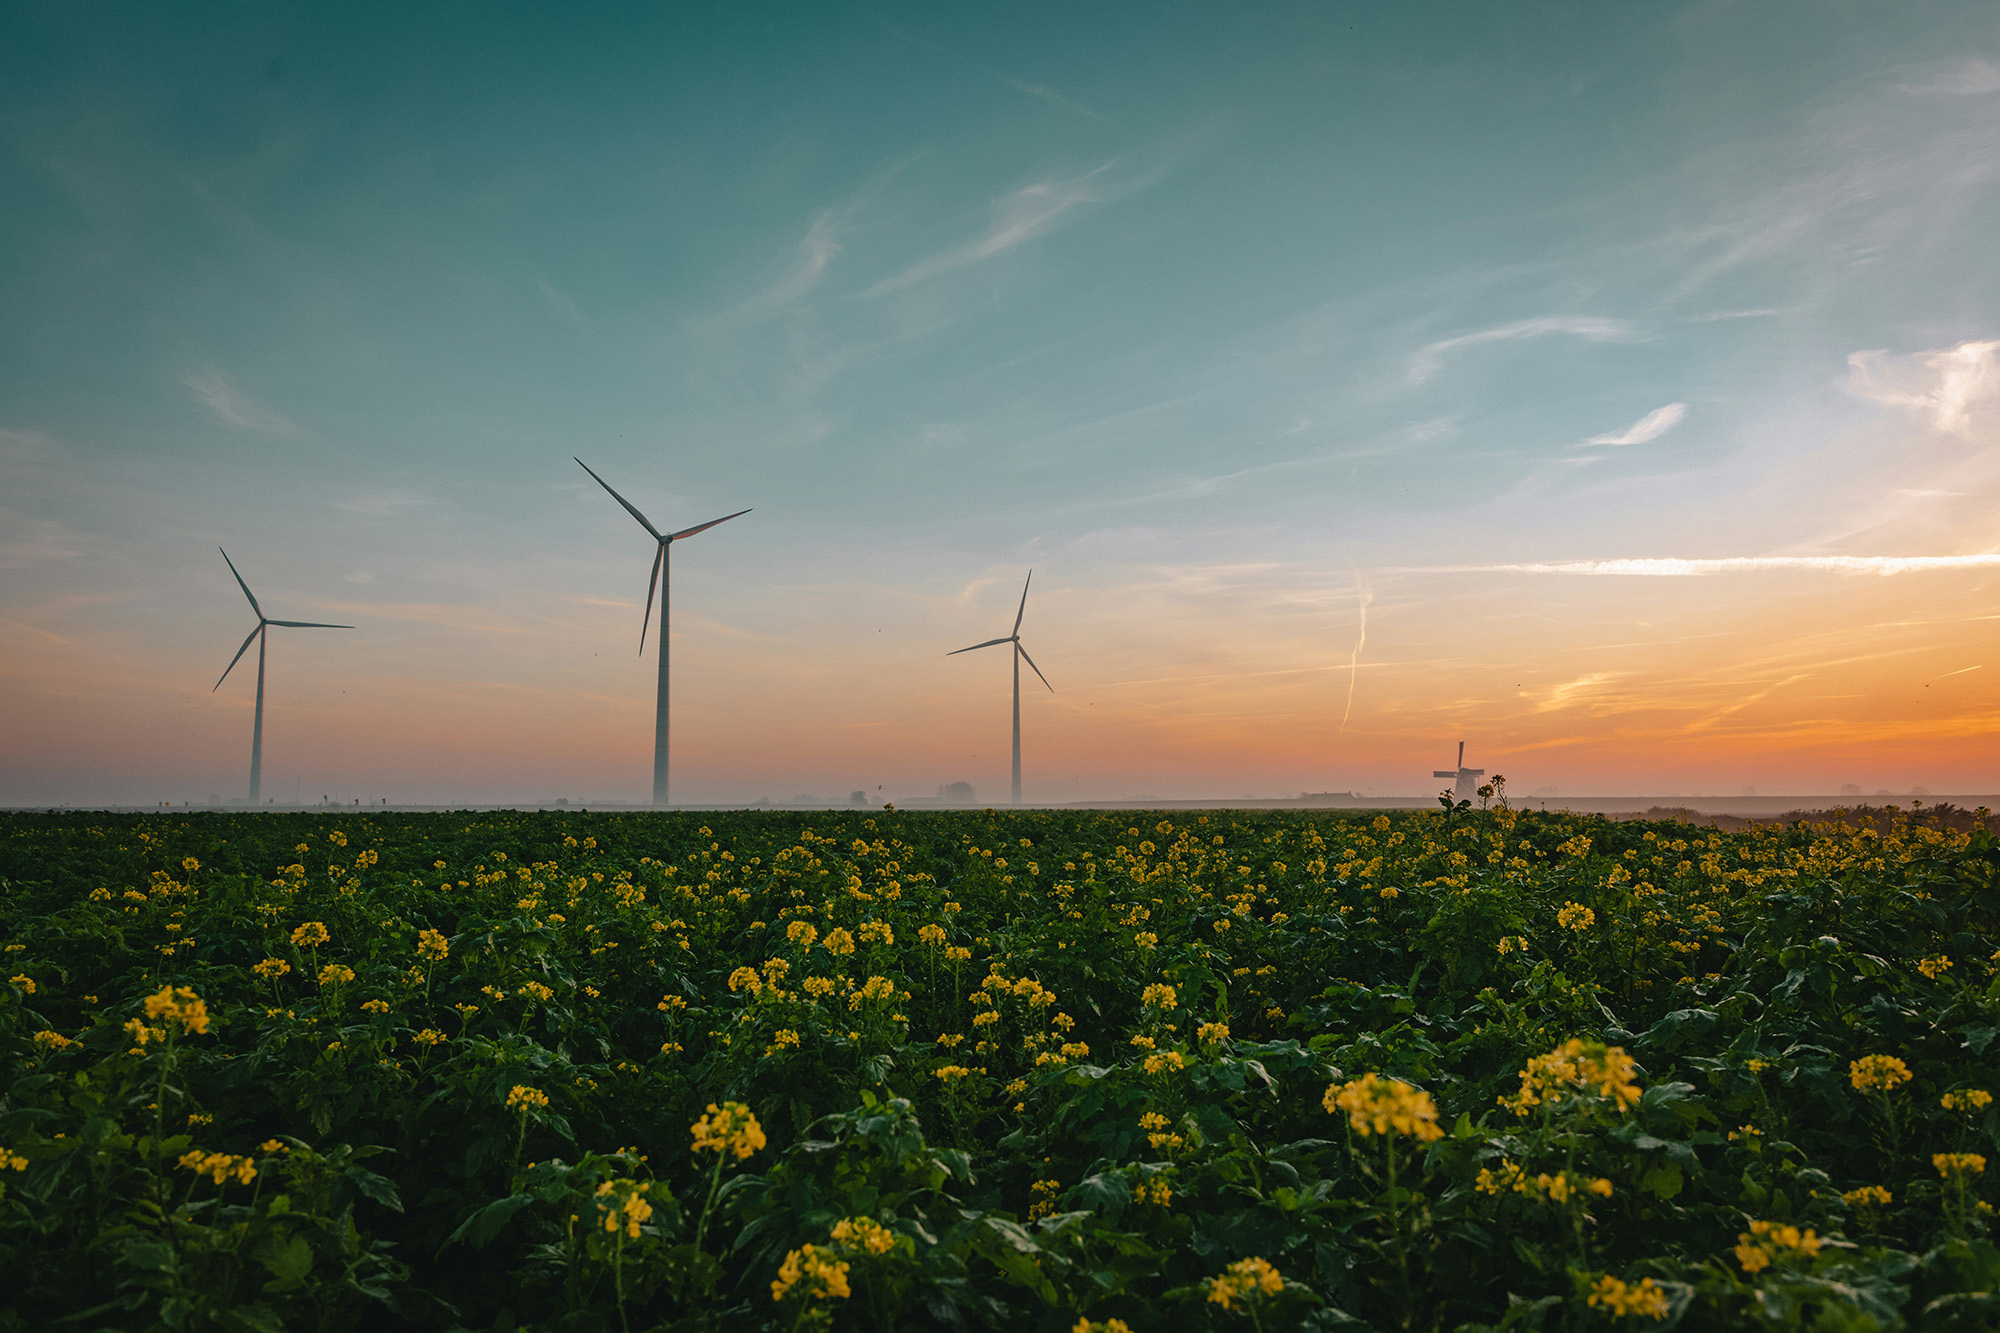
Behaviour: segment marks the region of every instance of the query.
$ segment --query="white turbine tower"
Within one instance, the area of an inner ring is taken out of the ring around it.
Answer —
[[[254,805],[259,799],[261,784],[261,753],[266,655],[266,630],[273,626],[292,628],[353,628],[352,626],[278,620],[265,618],[256,598],[223,550],[226,562],[258,618],[258,624],[245,639],[238,652],[212,689],[214,694],[246,651],[253,639],[259,642],[259,655],[248,800]]]
[[[1002,644],[1012,644],[1014,652],[1013,677],[1012,782],[1012,803],[1018,805],[1022,799],[1019,664],[1024,659],[1052,694],[1053,689],[1021,645],[1019,631],[1025,609],[1025,602],[1032,573],[1030,569],[1023,593],[1012,633],[1008,636],[991,640],[949,653],[948,656]]]
[[[669,806],[669,656],[668,607],[670,581],[669,550],[671,543],[692,536],[750,511],[746,509],[684,530],[663,534],[636,508],[579,459],[575,460],[654,537],[658,545],[648,592],[639,650],[642,656],[655,587],[659,590],[662,615],[662,630],[657,690],[652,803],[657,809]]]
[[[1456,799],[1467,800],[1476,798],[1479,778],[1484,776],[1485,769],[1469,769],[1464,766],[1465,742],[1460,741],[1458,753],[1458,767],[1454,770],[1434,770],[1433,777],[1455,779],[1454,794]]]

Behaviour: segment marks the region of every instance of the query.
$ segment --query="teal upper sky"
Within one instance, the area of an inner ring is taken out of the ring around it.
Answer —
[[[0,11],[0,405],[9,618],[66,639],[127,632],[203,662],[234,640],[217,543],[277,587],[347,606],[476,608],[497,623],[545,600],[638,596],[644,541],[568,459],[577,453],[668,527],[755,505],[677,576],[690,613],[778,639],[873,615],[866,587],[952,598],[1032,563],[1052,595],[1222,579],[1347,666],[1359,608],[1430,605],[1433,593],[1373,571],[1472,564],[1803,553],[1922,555],[1988,550],[1992,534],[1961,513],[1882,512],[1880,498],[1777,480],[1931,391],[1895,387],[1921,358],[2000,330],[2000,13],[1990,4],[1665,3],[784,5],[84,5],[20,1]],[[970,640],[1001,607],[917,634]],[[522,661],[509,679],[535,690],[567,668]],[[869,644],[842,641],[832,657],[863,673]],[[1103,662],[1103,679],[1144,678],[1147,664]],[[811,584],[818,610],[772,598]]]

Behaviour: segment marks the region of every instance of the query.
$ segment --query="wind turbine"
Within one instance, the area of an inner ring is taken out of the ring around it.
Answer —
[[[1020,688],[1019,663],[1025,659],[1052,694],[1054,690],[1021,645],[1019,631],[1025,609],[1025,602],[1032,573],[1030,569],[1024,588],[1013,631],[1009,636],[988,641],[949,653],[948,656],[1002,644],[1012,644],[1014,652],[1013,679],[1012,803],[1019,805],[1022,798],[1020,712]]]
[[[1485,769],[1468,769],[1464,765],[1465,742],[1460,741],[1458,753],[1458,767],[1454,770],[1434,770],[1434,778],[1455,778],[1454,794],[1457,799],[1471,799],[1477,795],[1478,778],[1484,776]]]
[[[639,650],[642,656],[655,587],[659,590],[662,615],[662,630],[657,692],[652,804],[658,809],[669,805],[669,664],[668,595],[670,583],[669,548],[673,542],[690,537],[750,511],[746,509],[684,530],[663,534],[636,508],[578,458],[574,460],[656,539],[658,546],[649,586]]]
[[[258,624],[245,639],[238,652],[212,689],[212,693],[216,692],[255,638],[259,643],[259,656],[249,788],[249,800],[253,805],[259,800],[261,783],[261,751],[266,653],[266,631],[271,626],[294,628],[353,628],[352,626],[267,619],[262,612],[257,600],[223,550],[226,562],[258,618]]]

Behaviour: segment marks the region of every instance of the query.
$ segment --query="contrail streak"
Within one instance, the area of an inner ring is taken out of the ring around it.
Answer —
[[[1772,570],[1807,570],[1851,574],[1890,575],[1925,571],[2000,567],[2000,553],[1950,556],[1796,556],[1742,557],[1711,559],[1644,558],[1508,564],[1401,567],[1381,571],[1388,573],[1507,573],[1655,577],[1683,577]]]
[[[1356,585],[1359,593],[1358,612],[1358,630],[1357,639],[1350,658],[1350,680],[1343,717],[1337,734],[1344,734],[1354,700],[1358,675],[1358,662],[1366,641],[1366,613],[1373,595],[1356,575]]]

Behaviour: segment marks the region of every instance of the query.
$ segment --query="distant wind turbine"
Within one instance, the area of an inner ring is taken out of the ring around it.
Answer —
[[[261,753],[266,655],[266,630],[272,626],[291,628],[353,628],[352,626],[267,619],[263,614],[256,598],[227,556],[226,551],[221,553],[258,618],[258,624],[245,639],[238,652],[212,689],[212,694],[217,690],[249,647],[253,639],[259,642],[259,655],[249,788],[249,800],[253,805],[259,800],[261,783]]]
[[[1012,644],[1014,649],[1013,680],[1012,802],[1017,805],[1022,801],[1019,663],[1025,659],[1052,694],[1054,690],[1021,645],[1019,631],[1025,611],[1025,602],[1032,573],[1030,569],[1024,588],[1013,631],[1009,636],[988,641],[949,653],[948,656],[1002,644]]]
[[[662,616],[662,626],[656,707],[655,741],[652,802],[656,808],[666,808],[669,803],[669,662],[668,601],[670,581],[669,547],[673,542],[690,537],[750,511],[746,509],[684,530],[663,534],[636,508],[578,458],[578,463],[628,512],[656,539],[658,546],[648,592],[639,650],[642,656],[655,588],[659,591]]]

